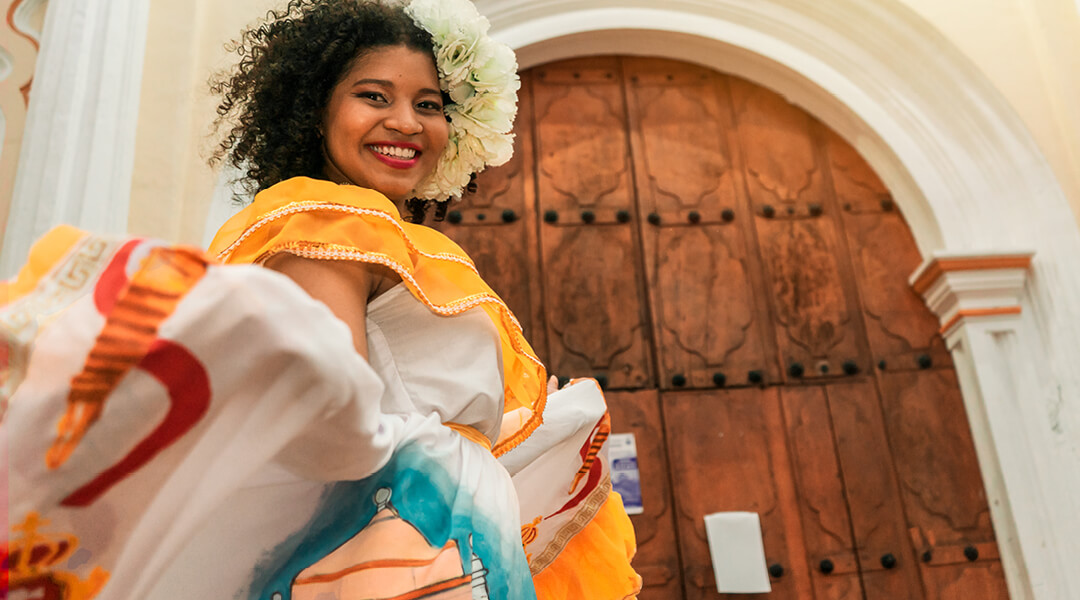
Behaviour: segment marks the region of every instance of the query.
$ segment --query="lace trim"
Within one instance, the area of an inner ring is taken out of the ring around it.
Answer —
[[[255,232],[276,220],[300,213],[324,210],[328,211],[348,213],[360,216],[370,216],[379,218],[394,226],[399,232],[411,251],[428,258],[451,261],[461,264],[479,275],[475,265],[468,259],[458,255],[447,253],[438,253],[432,254],[424,252],[417,248],[399,221],[385,211],[355,207],[335,203],[311,201],[299,201],[269,212],[245,230],[236,240],[217,255],[218,260],[226,262],[233,251]]]
[[[500,316],[509,324],[516,335],[509,335],[511,343],[518,356],[523,356],[543,370],[545,366],[521,346],[522,328],[516,318],[505,304],[496,296],[484,293],[467,296],[443,306],[433,303],[405,265],[381,253],[361,251],[344,246],[314,242],[289,242],[266,251],[256,259],[255,263],[263,263],[274,255],[284,252],[305,258],[325,260],[348,260],[381,265],[393,270],[416,291],[417,298],[430,310],[444,316],[453,316],[484,304],[494,304],[499,310]],[[534,414],[518,431],[491,449],[496,458],[517,447],[540,426],[546,401],[544,382],[539,382],[541,393],[533,408]],[[231,250],[227,249],[218,256],[223,256]]]
[[[596,489],[592,491],[572,520],[566,523],[556,534],[542,552],[530,561],[530,572],[535,576],[549,566],[572,539],[585,528],[608,499],[612,489],[612,484],[609,476],[606,475]]]

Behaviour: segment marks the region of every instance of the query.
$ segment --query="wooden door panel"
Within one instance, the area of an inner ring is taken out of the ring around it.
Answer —
[[[852,362],[862,371],[870,366],[859,318],[857,294],[834,217],[829,214],[831,195],[813,121],[806,113],[769,91],[734,78],[730,82],[734,119],[746,188],[753,210],[758,244],[772,305],[779,354],[789,380],[833,376],[845,372],[844,364]]]
[[[1009,597],[1003,569],[999,561],[994,562],[959,565],[953,568],[931,567],[924,568],[924,578],[926,582],[928,600],[966,600],[976,598],[981,599],[1005,599]]]
[[[674,522],[674,511],[669,480],[670,471],[664,440],[658,393],[655,389],[633,392],[609,392],[605,394],[611,418],[613,433],[634,433],[636,441],[642,493],[643,514],[631,516],[639,548],[632,564],[643,579],[644,588],[639,596],[640,600],[678,600],[684,597]]]
[[[823,387],[786,387],[780,391],[796,487],[798,493],[804,543],[817,600],[862,599],[862,591],[852,536],[852,530],[834,438],[827,399]],[[822,572],[823,561],[828,561],[828,573]]]
[[[662,394],[665,427],[672,470],[678,532],[687,598],[692,600],[722,598],[716,591],[703,519],[705,515],[723,511],[751,511],[760,514],[767,563],[783,565],[786,574],[772,580],[773,593],[739,595],[732,598],[811,598],[812,593],[799,524],[799,513],[785,440],[778,390],[745,388],[732,390],[668,392]]]
[[[634,210],[634,194],[626,128],[626,114],[618,58],[590,58],[563,62],[536,68],[533,74],[537,160],[537,178],[542,211],[556,210],[561,220],[580,220],[582,210],[592,210],[598,222],[614,221],[616,210]]]
[[[543,291],[540,281],[539,247],[536,236],[537,221],[533,180],[532,139],[530,112],[530,97],[527,91],[521,94],[519,118],[513,158],[505,165],[485,170],[477,178],[478,193],[465,195],[461,201],[452,204],[446,220],[430,224],[459,244],[473,260],[481,276],[506,303],[520,322],[527,338],[542,361],[546,363],[548,355],[542,308]]]
[[[697,211],[701,222],[722,222],[724,209],[734,209],[738,199],[735,176],[726,139],[730,108],[722,76],[705,69],[672,61],[652,59],[624,59],[631,133],[636,151],[634,155],[640,205],[643,213],[657,213],[663,223],[678,224],[687,223],[689,210]]]
[[[550,358],[549,371],[560,376],[602,376],[607,388],[641,388],[652,382],[647,342],[647,330],[644,307],[641,302],[639,272],[634,267],[638,260],[630,226],[551,225],[541,227],[545,293],[548,307],[547,322]]]
[[[920,264],[922,259],[909,229],[887,190],[873,171],[854,149],[833,132],[822,127],[837,202],[851,252],[867,335],[877,364],[884,360],[885,369],[917,369],[924,354],[931,359],[931,364],[951,366],[951,357],[937,331],[939,322],[907,282],[907,278]]]
[[[966,413],[954,371],[950,368],[901,372],[888,371],[880,375],[885,422],[891,439],[901,491],[913,540],[920,555],[928,551],[929,564],[922,567],[930,597],[950,597],[1007,598],[1004,578],[994,580],[994,565],[1000,565],[990,514]],[[974,562],[962,554],[968,546],[979,551]],[[991,595],[987,589],[998,590]]]
[[[678,387],[712,388],[720,385],[737,386],[750,384],[748,375],[752,370],[763,374],[763,381],[775,380],[777,373],[771,349],[767,343],[762,305],[751,281],[753,277],[739,230],[734,227],[723,225],[702,225],[694,227],[649,227],[643,233],[643,243],[654,313],[654,334],[657,338],[660,387],[667,389]]]
[[[618,211],[633,212],[634,205],[625,122],[625,111],[617,59],[586,59],[538,68],[533,79],[537,158],[538,208],[545,221],[540,229],[550,362],[549,371],[564,376],[596,376],[611,388],[641,388],[652,381],[646,312],[639,269],[640,251],[632,225],[617,218]]]
[[[624,59],[629,117],[640,212],[638,216],[652,305],[653,331],[658,347],[659,384],[663,388],[685,387],[710,388],[719,385],[746,385],[749,371],[776,376],[763,294],[759,266],[743,231],[749,221],[748,208],[736,192],[737,179],[726,143],[730,121],[730,103],[723,76],[699,67],[658,59]]]
[[[915,555],[909,540],[903,505],[901,500],[877,389],[872,381],[864,380],[859,382],[831,384],[826,388],[849,507],[853,533],[867,600],[923,597]],[[883,559],[890,554],[896,561],[892,568],[887,567]]]

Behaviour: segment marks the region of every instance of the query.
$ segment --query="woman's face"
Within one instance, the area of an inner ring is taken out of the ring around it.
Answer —
[[[434,169],[448,140],[448,125],[445,118],[437,73],[431,54],[414,50],[404,46],[391,46],[370,51],[356,62],[332,91],[323,119],[322,132],[324,137],[325,173],[331,180],[374,189],[396,202],[408,198],[418,183]]]

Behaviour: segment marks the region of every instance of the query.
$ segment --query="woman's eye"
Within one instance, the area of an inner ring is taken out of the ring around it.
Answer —
[[[376,92],[361,92],[355,95],[358,97],[370,100],[377,102],[386,102],[386,98],[383,94]]]
[[[442,104],[434,101],[425,101],[418,104],[418,107],[423,110],[432,111],[442,111],[443,107]]]

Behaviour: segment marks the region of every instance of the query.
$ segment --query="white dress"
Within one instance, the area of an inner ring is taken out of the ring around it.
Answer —
[[[13,591],[68,590],[71,598],[329,600],[362,598],[535,599],[531,576],[546,565],[528,561],[522,547],[522,523],[550,514],[550,524],[527,540],[549,561],[582,520],[578,506],[607,496],[599,462],[582,486],[574,475],[605,411],[596,386],[578,385],[550,397],[544,423],[526,442],[497,460],[489,449],[500,433],[503,386],[498,332],[480,309],[445,318],[434,314],[399,285],[368,305],[368,362],[355,353],[347,327],[285,277],[256,266],[211,266],[162,324],[149,354],[124,377],[68,459],[59,466],[45,465],[58,423],[68,408],[69,382],[81,370],[106,318],[101,299],[110,271],[130,277],[154,243],[116,240],[101,248],[77,248],[31,295],[3,306],[0,317],[13,352],[28,359],[8,375],[12,395],[0,431],[0,448],[5,452]],[[78,268],[96,274],[75,287],[65,284],[62,270]],[[553,470],[566,480],[544,476],[543,457],[556,457]],[[514,484],[530,490],[520,503]]]

